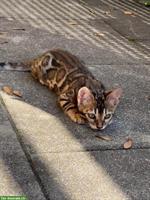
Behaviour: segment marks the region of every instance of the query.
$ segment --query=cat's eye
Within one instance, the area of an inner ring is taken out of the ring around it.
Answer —
[[[95,119],[95,114],[91,113],[88,113],[88,117],[92,119]]]
[[[105,117],[105,119],[109,119],[112,115],[110,114],[106,114]]]

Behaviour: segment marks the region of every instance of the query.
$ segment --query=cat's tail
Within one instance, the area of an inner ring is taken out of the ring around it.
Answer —
[[[14,71],[18,71],[27,72],[31,71],[31,62],[24,62],[20,63],[10,62],[0,62],[0,70]]]

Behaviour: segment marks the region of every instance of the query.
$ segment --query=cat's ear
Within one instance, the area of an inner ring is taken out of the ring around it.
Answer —
[[[108,106],[112,107],[116,107],[118,105],[120,98],[121,97],[123,92],[121,88],[118,88],[114,89],[110,91],[106,92],[105,96],[106,94],[106,102]]]
[[[86,87],[83,87],[79,89],[77,97],[78,106],[81,107],[79,106],[83,107],[88,106],[92,104],[93,104],[94,100],[94,97],[90,90]]]

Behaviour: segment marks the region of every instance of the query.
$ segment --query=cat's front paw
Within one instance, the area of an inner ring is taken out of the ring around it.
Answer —
[[[67,112],[66,113],[73,122],[75,122],[79,124],[85,124],[86,122],[86,117],[82,114],[77,111],[77,109],[71,109]]]
[[[74,121],[79,124],[85,124],[86,123],[86,119],[85,116],[79,113],[76,113],[74,117]]]

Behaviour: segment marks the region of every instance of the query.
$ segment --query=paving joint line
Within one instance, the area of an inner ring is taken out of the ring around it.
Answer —
[[[123,147],[121,148],[115,148],[99,149],[91,149],[79,150],[63,151],[58,151],[44,152],[38,153],[38,155],[49,154],[59,154],[63,153],[61,154],[74,153],[84,153],[88,152],[86,153],[91,152],[99,152],[114,151],[128,151],[137,150],[135,151],[142,150],[150,150],[150,147],[135,147],[127,149],[124,149]],[[32,155],[36,155],[36,153],[29,153]]]

